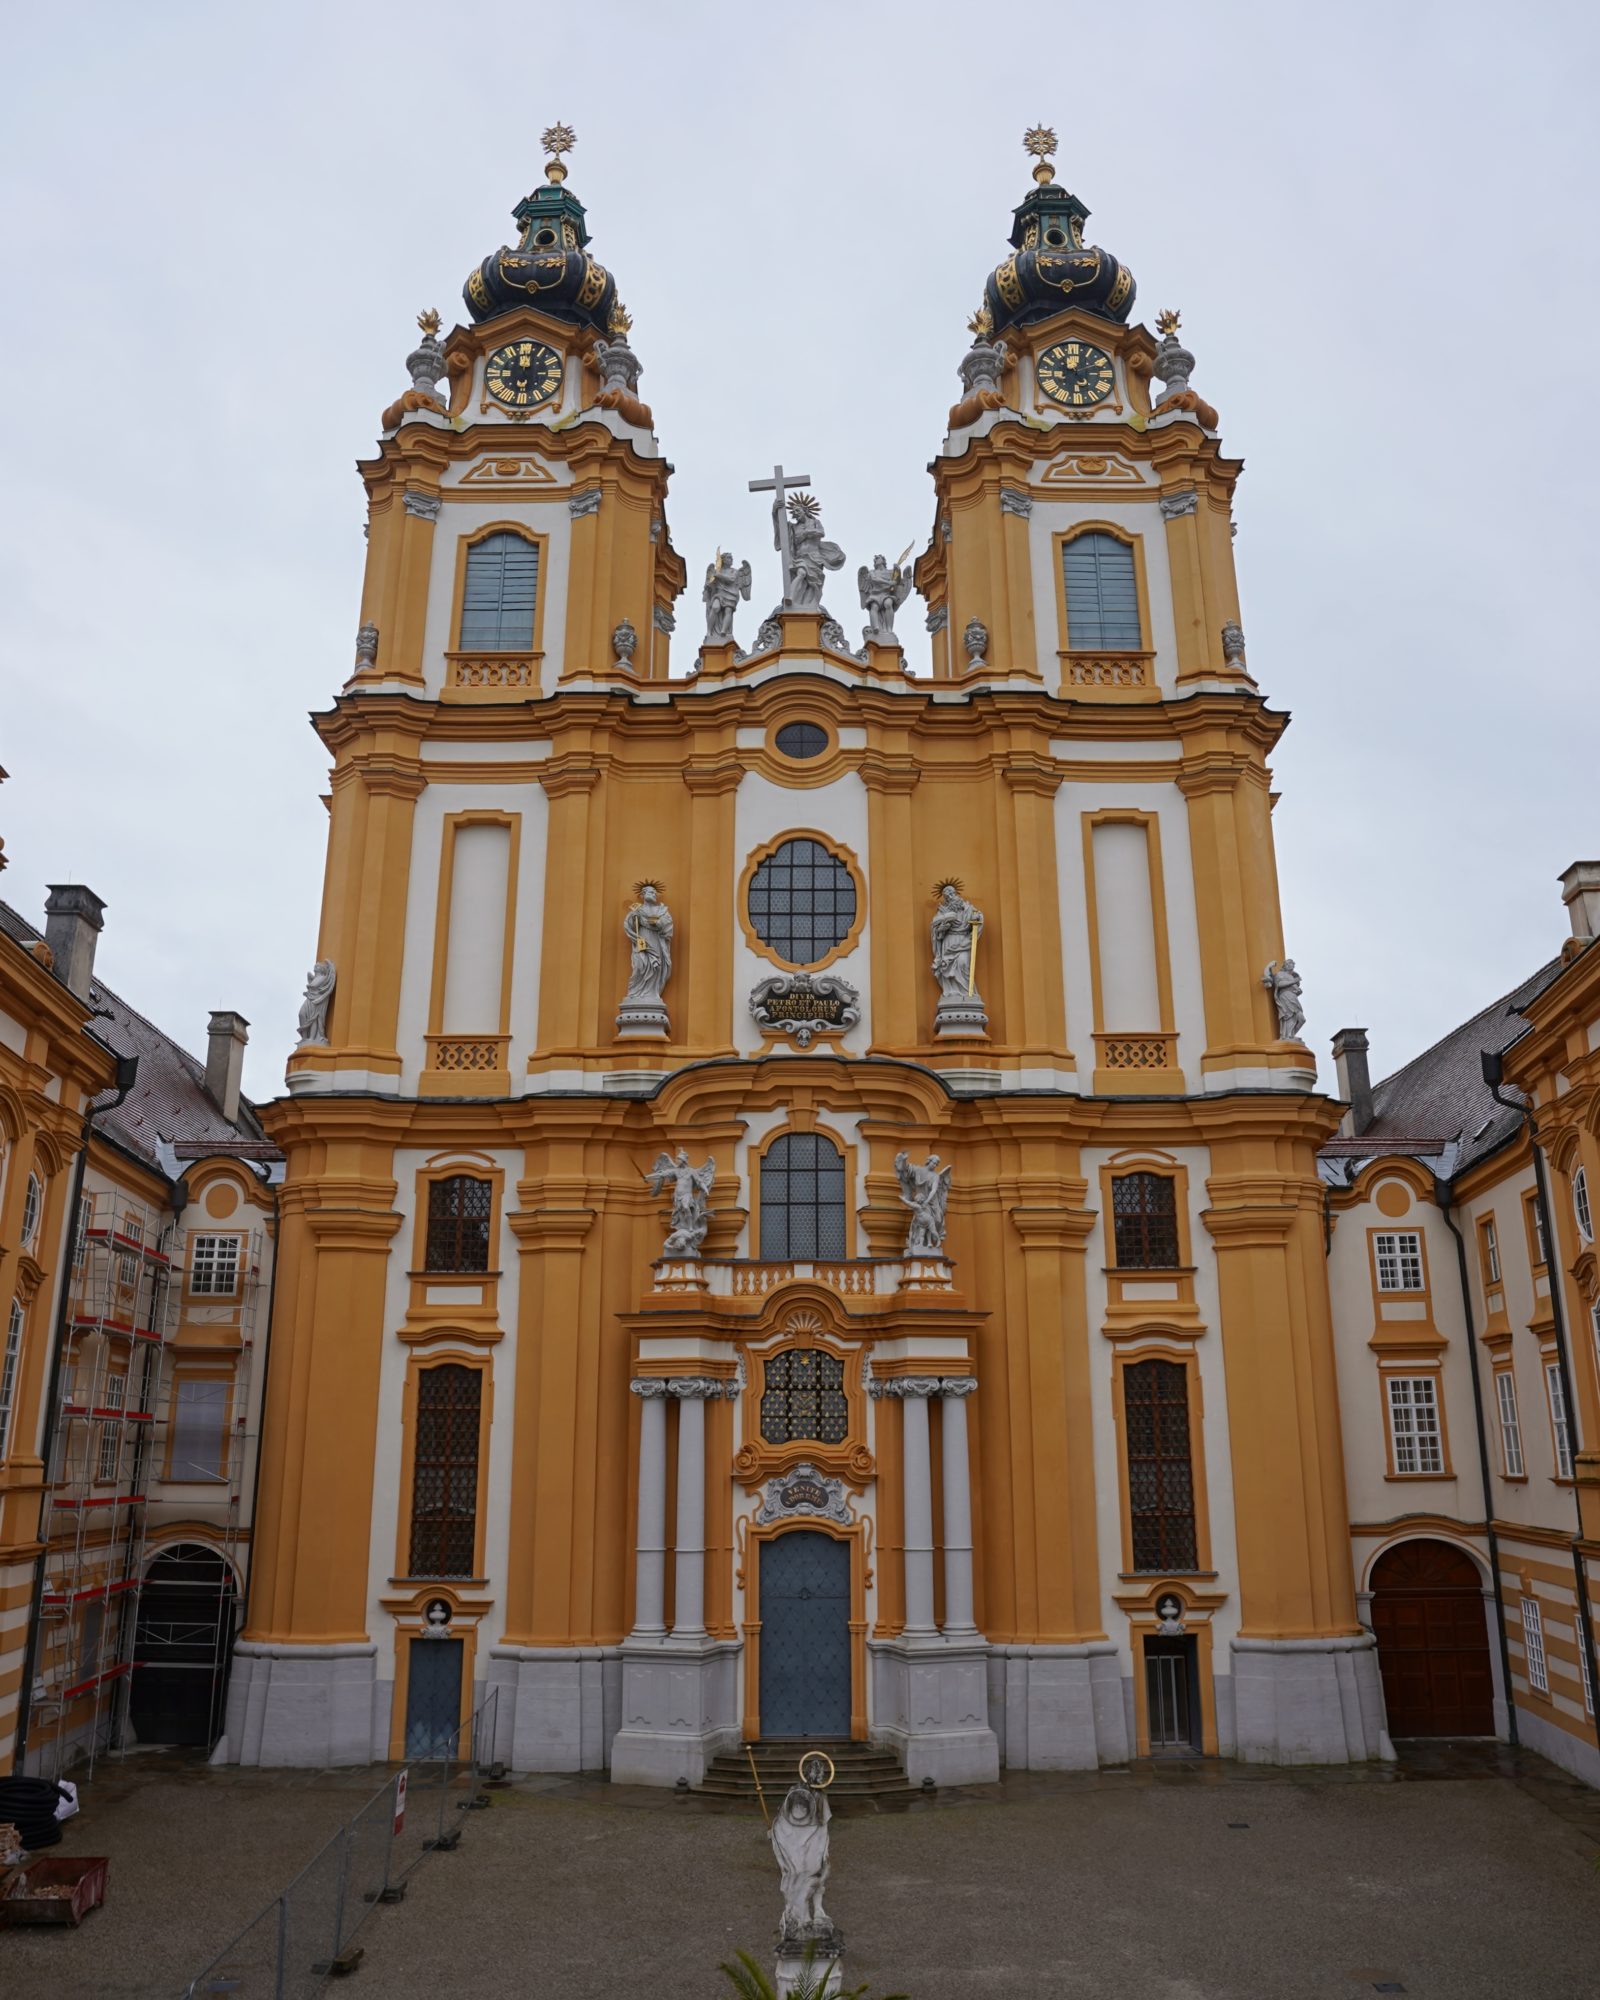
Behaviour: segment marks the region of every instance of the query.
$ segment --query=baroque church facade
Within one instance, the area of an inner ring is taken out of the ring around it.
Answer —
[[[1357,1609],[1318,1155],[1341,1118],[1305,1045],[1275,880],[1268,757],[1285,724],[1251,676],[1238,616],[1228,458],[1172,316],[1137,324],[1132,273],[1082,234],[1088,210],[1054,179],[1049,133],[978,312],[932,480],[930,540],[913,565],[861,564],[859,647],[825,603],[844,591],[816,495],[775,469],[772,556],[708,566],[696,646],[667,519],[668,478],[613,279],[594,257],[555,130],[545,182],[516,209],[520,238],[472,271],[463,326],[424,329],[364,477],[370,538],[355,670],[316,725],[333,761],[319,952],[284,1097],[260,1114],[285,1161],[248,1616],[235,1653],[224,1755],[251,1764],[317,1764],[404,1755],[496,1692],[494,1753],[513,1767],[697,1784],[714,1754],[760,1738],[867,1740],[896,1751],[913,1783],[1116,1763],[1164,1744],[1267,1762],[1364,1760],[1386,1749],[1377,1648]],[[914,583],[932,640],[932,675],[908,673],[895,631]]]

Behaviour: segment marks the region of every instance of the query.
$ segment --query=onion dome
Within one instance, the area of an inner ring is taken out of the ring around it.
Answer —
[[[588,253],[584,206],[564,186],[568,172],[560,156],[576,143],[571,128],[557,124],[541,135],[546,151],[552,155],[545,168],[546,181],[514,208],[521,233],[515,250],[504,246],[484,259],[467,279],[462,295],[473,322],[485,322],[519,307],[531,306],[555,318],[605,332],[617,297],[614,278]]]
[[[997,333],[1076,307],[1118,324],[1126,322],[1136,297],[1132,272],[1105,249],[1083,245],[1082,228],[1090,212],[1074,194],[1053,184],[1055,169],[1048,156],[1056,150],[1056,135],[1048,127],[1036,126],[1025,135],[1024,149],[1037,157],[1034,190],[1015,211],[1010,241],[1014,251],[985,281],[985,299]]]

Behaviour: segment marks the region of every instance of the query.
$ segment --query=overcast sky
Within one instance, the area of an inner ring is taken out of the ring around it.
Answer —
[[[1036,119],[1058,129],[1060,179],[1091,207],[1090,235],[1133,267],[1142,318],[1175,304],[1229,452],[1244,457],[1236,548],[1252,672],[1294,723],[1274,759],[1282,903],[1320,1057],[1339,1025],[1367,1025],[1377,1074],[1389,1072],[1552,955],[1565,929],[1557,872],[1600,851],[1595,766],[1596,16],[1593,4],[1111,5],[670,5],[591,0],[580,11],[465,4],[83,5],[48,9],[7,0],[0,128],[7,452],[0,487],[0,640],[4,647],[0,894],[37,921],[48,881],[87,881],[109,904],[98,969],[129,1001],[200,1052],[209,1008],[236,1007],[253,1022],[246,1088],[275,1096],[318,929],[326,758],[307,723],[350,670],[363,554],[359,457],[369,455],[425,305],[459,319],[465,274],[510,233],[509,209],[541,178],[540,129],[559,118],[578,130],[570,183],[628,306],[663,449],[675,465],[668,519],[694,579],[719,543],[755,559],[757,612],[777,593],[764,509],[745,484],[778,458],[813,475],[828,531],[856,562],[928,535],[930,481],[971,313],[1029,181],[1019,136]]]

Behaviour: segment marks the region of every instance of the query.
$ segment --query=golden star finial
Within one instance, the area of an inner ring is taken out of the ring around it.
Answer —
[[[427,338],[435,338],[440,331],[442,323],[440,314],[436,308],[430,308],[418,315],[416,324]]]
[[[1041,123],[1029,129],[1023,137],[1024,151],[1035,156],[1039,163],[1033,170],[1033,177],[1040,186],[1051,184],[1056,171],[1049,158],[1057,149],[1057,135],[1053,129]]]
[[[576,132],[564,123],[555,123],[541,134],[541,143],[546,153],[551,156],[545,167],[546,179],[559,186],[568,175],[561,156],[575,148]]]
[[[1180,312],[1175,309],[1162,309],[1156,316],[1157,330],[1165,336],[1176,336],[1180,325]]]

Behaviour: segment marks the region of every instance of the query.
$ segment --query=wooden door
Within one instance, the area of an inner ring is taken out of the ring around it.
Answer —
[[[1391,1736],[1493,1736],[1493,1686],[1482,1584],[1477,1566],[1460,1548],[1435,1540],[1412,1540],[1387,1550],[1373,1568],[1371,1611],[1377,1642]]]

